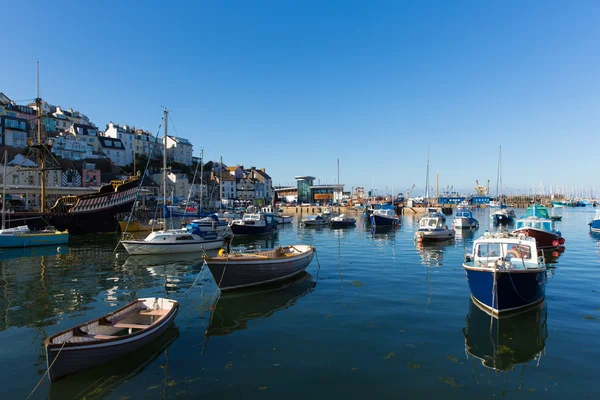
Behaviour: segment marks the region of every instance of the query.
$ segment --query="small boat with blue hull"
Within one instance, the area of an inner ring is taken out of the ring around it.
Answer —
[[[227,221],[219,218],[217,214],[213,213],[206,217],[199,219],[192,220],[191,223],[195,224],[202,232],[208,232],[215,231],[224,237],[230,236],[230,232],[229,225]]]
[[[600,210],[596,210],[596,212],[594,218],[587,224],[590,226],[590,230],[591,232],[600,233]]]
[[[471,211],[465,207],[458,207],[453,222],[453,229],[477,229],[479,226],[479,222],[473,216]]]
[[[356,224],[356,219],[348,216],[344,214],[339,215],[341,216],[334,217],[330,220],[329,225],[330,227],[336,229],[334,228],[354,227]]]
[[[463,266],[473,299],[492,314],[511,312],[533,306],[544,300],[547,277],[543,257],[539,257],[535,239],[522,235],[511,235],[507,233],[486,233],[483,237],[474,241],[472,254],[466,255]]]
[[[496,211],[490,214],[490,218],[492,219],[494,224],[513,224],[516,218],[516,215],[512,209],[501,208]]]
[[[20,226],[22,227],[4,229],[0,230],[0,248],[20,248],[56,245],[60,245],[67,244],[69,239],[69,233],[57,231],[52,228],[48,228],[42,231],[30,231],[27,226]]]
[[[419,228],[415,233],[415,239],[417,242],[438,241],[449,240],[455,238],[455,233],[454,229],[449,229],[447,225],[445,225],[445,217],[440,213],[429,213],[422,217],[419,223]]]
[[[373,210],[369,218],[372,225],[377,227],[378,226],[399,226],[399,218],[396,214],[395,207],[393,206],[381,206],[380,208]]]
[[[234,220],[230,225],[231,230],[234,235],[252,235],[269,234],[277,229],[277,224],[272,214],[262,213],[248,213],[243,216],[241,220]]]

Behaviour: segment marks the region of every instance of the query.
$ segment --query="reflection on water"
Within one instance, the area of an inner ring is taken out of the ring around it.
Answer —
[[[299,277],[291,281],[236,293],[227,293],[221,294],[214,307],[210,322],[206,332],[207,337],[227,335],[239,330],[247,329],[249,321],[261,318],[268,318],[278,311],[286,309],[292,306],[301,298],[305,296],[315,288],[316,282],[309,273],[303,272]]]
[[[270,234],[259,235],[239,236],[234,236],[231,242],[231,251],[250,251],[254,250],[263,249],[274,248],[276,243],[278,239],[278,235],[277,231]]]
[[[122,383],[126,382],[142,372],[145,368],[162,355],[158,367],[162,372],[162,379],[153,381],[153,385],[159,386],[165,393],[169,383],[168,370],[168,348],[179,336],[179,329],[173,326],[165,331],[161,336],[142,348],[121,358],[65,378],[50,384],[49,399],[92,399],[103,398],[108,395]]]
[[[451,241],[429,242],[422,242],[420,243],[415,241],[415,247],[419,252],[421,256],[422,264],[427,267],[439,267],[443,265],[444,248],[451,243]]]
[[[468,314],[466,320],[466,325],[463,331],[465,339],[465,350],[468,355],[473,357],[474,374],[477,379],[479,365],[492,370],[505,372],[514,370],[516,366],[521,366],[517,391],[521,388],[525,365],[531,361],[540,362],[548,335],[547,322],[547,307],[545,303],[533,309],[511,316],[502,316],[498,318],[492,316],[480,308],[471,300]],[[506,392],[507,388],[503,386],[502,390]]]

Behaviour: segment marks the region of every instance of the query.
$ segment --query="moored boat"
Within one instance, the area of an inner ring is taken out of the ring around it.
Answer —
[[[542,206],[534,204],[528,208],[526,212],[521,218],[517,220],[515,229],[512,233],[517,234],[523,234],[535,238],[538,248],[554,248],[564,244],[565,240],[562,236],[561,232],[555,229],[554,222],[548,215],[547,209]]]
[[[448,229],[447,225],[444,224],[445,218],[437,212],[424,215],[419,222],[419,228],[415,233],[415,239],[419,242],[430,241],[447,240],[455,238],[455,231],[452,229]]]
[[[329,225],[331,228],[335,228],[352,227],[356,225],[356,219],[348,216],[344,214],[341,214],[340,216],[334,217],[329,221]]]
[[[471,211],[464,207],[457,208],[453,222],[453,229],[477,229],[479,226],[479,222],[473,216]]]
[[[218,288],[222,291],[234,290],[288,279],[304,271],[313,259],[315,248],[309,245],[294,245],[253,253],[234,253],[228,254],[224,251],[215,257],[203,257],[206,262]]]
[[[248,213],[241,218],[243,219],[233,220],[230,225],[231,230],[234,235],[252,235],[269,234],[277,229],[275,220],[271,214],[259,213]]]
[[[27,228],[19,227],[0,230],[0,248],[19,248],[43,246],[67,244],[69,239],[69,233],[65,231],[63,232],[57,231],[51,227],[41,231],[31,231]]]
[[[546,278],[546,268],[542,257],[538,257],[538,250],[535,239],[522,235],[511,235],[506,233],[486,234],[481,238],[476,240],[473,245],[473,250],[471,254],[466,255],[463,266],[473,299],[492,314],[497,314],[526,308],[542,302],[545,296]]]
[[[600,232],[600,210],[596,210],[594,218],[588,223],[591,232],[596,232],[596,233]]]
[[[147,222],[135,221],[119,221],[119,225],[121,232],[151,232],[157,230],[165,230],[165,220],[161,219],[156,220],[152,219]]]
[[[206,232],[215,231],[224,237],[230,236],[231,232],[229,227],[229,223],[224,219],[226,218],[220,219],[218,215],[214,213],[206,217],[199,219],[192,220],[191,223],[195,224],[202,232]]]
[[[492,219],[494,224],[511,224],[516,220],[516,216],[513,210],[505,208],[500,208],[500,209],[490,214],[490,218]]]
[[[310,215],[300,221],[305,226],[323,226],[328,224],[328,219],[324,217],[324,216],[320,213],[316,215]]]
[[[383,207],[373,210],[369,218],[372,225],[377,227],[378,226],[399,226],[399,218],[396,214],[395,207],[391,206]]]
[[[144,346],[162,334],[173,322],[178,310],[179,305],[177,301],[163,298],[140,298],[113,312],[91,321],[57,333],[47,338],[44,343],[50,380],[54,381],[64,377],[120,357]]]
[[[274,219],[277,224],[285,224],[292,223],[293,220],[293,216],[289,215],[281,215],[279,209],[275,207],[272,206],[262,207],[261,211],[264,213],[272,214]]]
[[[187,253],[218,249],[224,245],[224,238],[215,231],[209,232],[203,232],[196,224],[192,223],[187,225],[185,229],[176,229],[157,231],[150,233],[145,239],[137,240],[122,240],[121,242],[130,255],[167,254]]]

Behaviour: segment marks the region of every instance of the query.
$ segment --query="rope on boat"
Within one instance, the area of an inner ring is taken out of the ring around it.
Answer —
[[[316,279],[317,282],[318,280],[319,275],[320,271],[320,267],[321,268],[318,256],[318,253],[316,248],[314,248],[314,251],[316,255],[318,265],[318,269]]]
[[[521,299],[522,300],[526,302],[530,302],[535,299],[535,295],[530,299],[526,299],[522,297],[516,288],[514,283],[512,279],[512,276],[510,272],[507,272],[509,276],[511,283],[515,292]]]
[[[60,349],[52,363],[51,363],[42,377],[38,383],[26,399],[27,400],[29,400],[34,393],[40,385],[44,379],[47,374],[49,374],[49,372],[53,365],[55,363],[63,349],[67,342],[65,339]]]

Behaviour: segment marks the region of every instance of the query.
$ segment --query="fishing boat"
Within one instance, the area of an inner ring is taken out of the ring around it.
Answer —
[[[473,300],[493,314],[516,311],[535,305],[543,301],[545,294],[546,280],[546,267],[542,257],[538,257],[538,249],[535,239],[524,235],[513,235],[506,233],[493,233],[486,232],[482,238],[475,240],[471,254],[467,254],[463,265]]]
[[[495,224],[513,224],[516,218],[516,215],[512,209],[501,208],[496,211],[490,214],[490,217]]]
[[[279,209],[273,206],[266,206],[268,207],[263,207],[261,210],[263,213],[272,214],[274,219],[277,224],[285,224],[292,223],[293,219],[293,216],[289,215],[281,215]]]
[[[473,216],[472,212],[469,209],[462,207],[457,208],[453,222],[453,229],[477,229],[479,226],[479,222]]]
[[[352,227],[356,225],[356,219],[343,214],[340,215],[332,218],[329,222],[329,226],[332,228],[337,228]]]
[[[373,210],[369,218],[370,221],[373,226],[399,226],[399,218],[396,214],[395,207],[393,206],[381,206],[383,207]]]
[[[415,233],[415,240],[419,242],[445,240],[453,239],[455,236],[455,232],[453,229],[449,229],[444,223],[445,220],[440,213],[429,213],[422,217],[419,222],[419,228]]]
[[[179,305],[177,301],[163,298],[140,298],[121,308],[94,320],[60,332],[48,337],[44,343],[50,380],[55,381],[64,377],[120,357],[141,348],[160,336],[172,323],[178,311]]]
[[[516,234],[520,233],[532,237],[536,240],[538,248],[554,248],[564,244],[565,240],[562,236],[560,231],[556,230],[554,225],[554,221],[550,219],[546,207],[535,204],[527,208],[526,214],[517,220],[515,229],[512,233]]]
[[[261,213],[251,213],[243,215],[242,219],[233,220],[230,225],[231,230],[234,235],[252,235],[269,234],[277,229],[275,220],[271,214]]]
[[[121,242],[130,255],[169,254],[200,252],[217,249],[221,248],[225,242],[224,238],[215,231],[206,232],[201,230],[196,224],[191,223],[182,229],[175,229],[156,231],[149,234],[146,238],[137,240],[121,240]]]
[[[600,210],[596,210],[594,218],[587,224],[590,226],[590,231],[593,232],[599,233],[600,231]]]
[[[324,226],[328,224],[329,223],[328,219],[323,216],[323,214],[319,213],[316,215],[311,215],[301,220],[302,225],[307,226]]]
[[[253,253],[233,253],[229,254],[223,250],[217,257],[203,257],[220,291],[226,291],[250,287],[288,279],[304,271],[313,259],[315,248],[308,245],[294,245]]]

